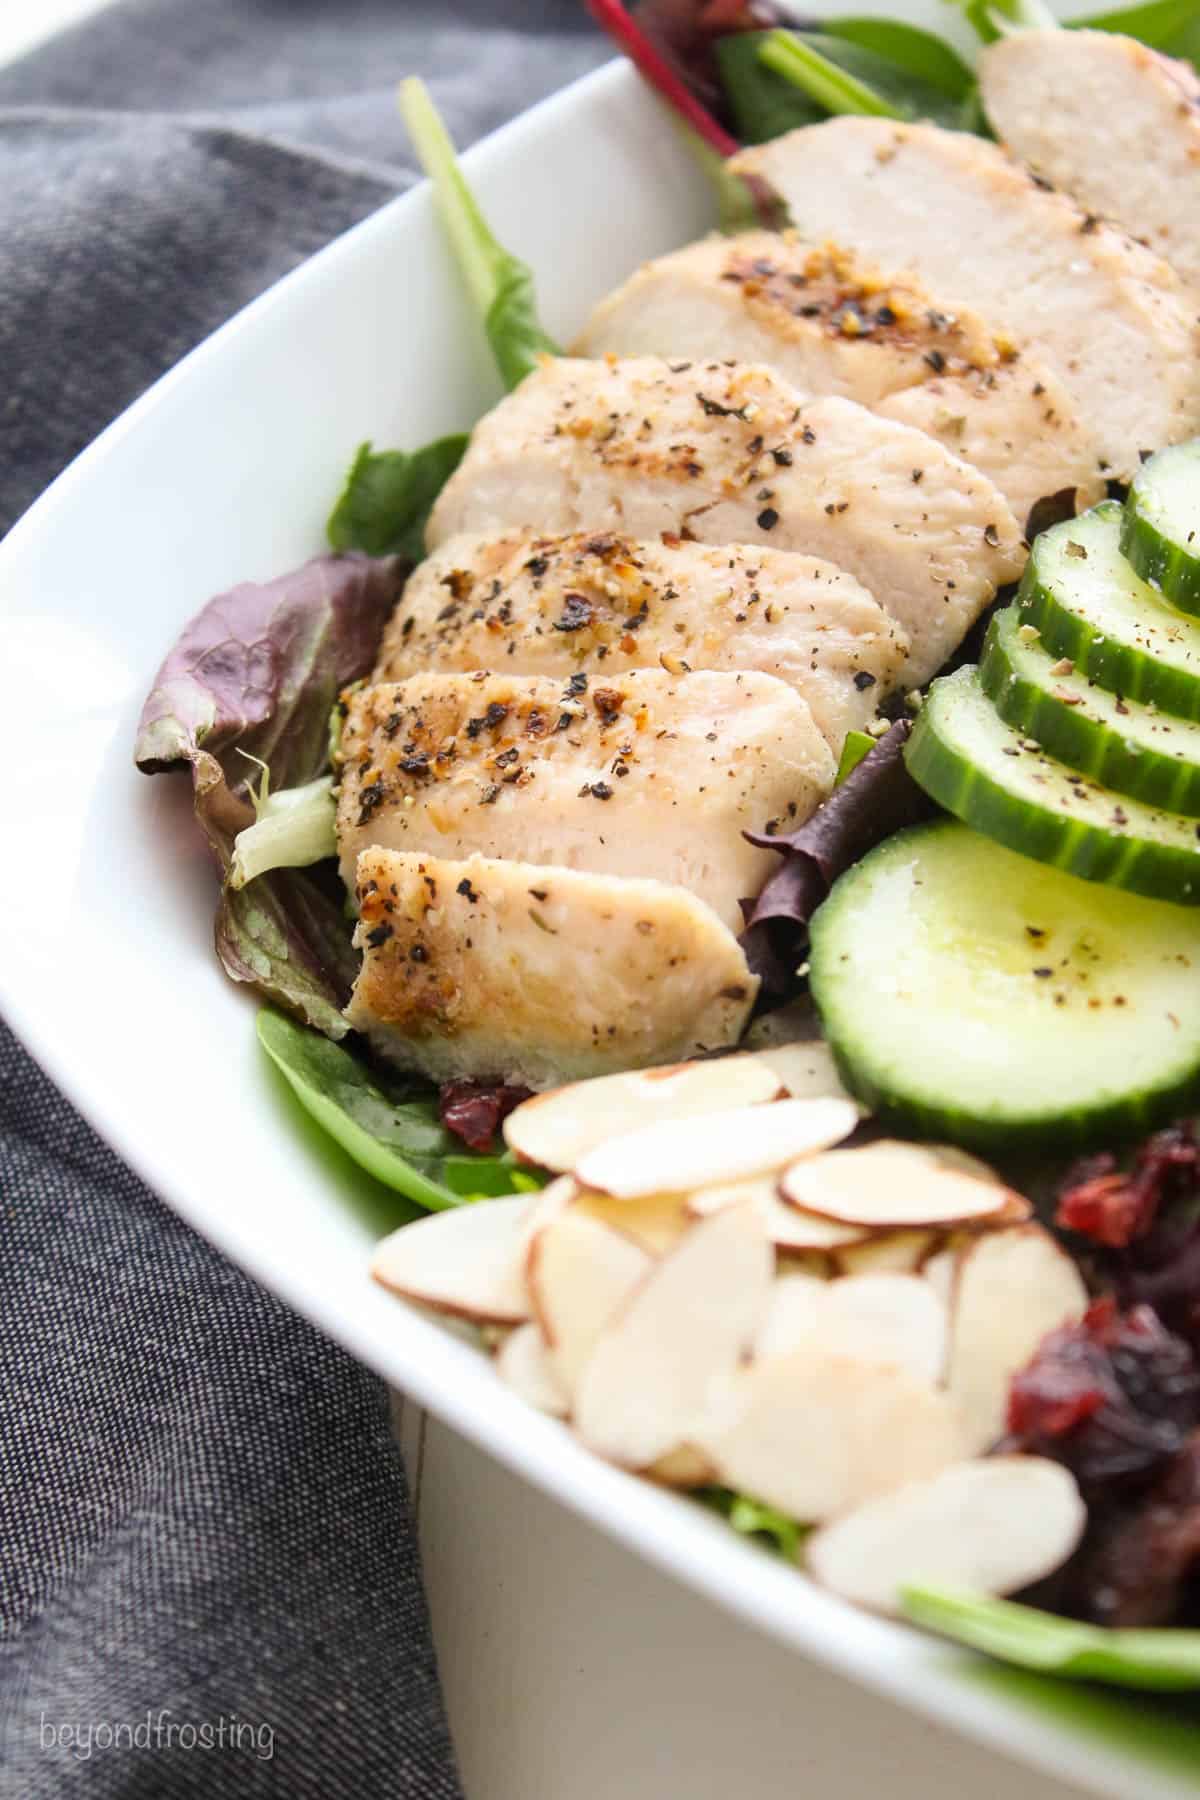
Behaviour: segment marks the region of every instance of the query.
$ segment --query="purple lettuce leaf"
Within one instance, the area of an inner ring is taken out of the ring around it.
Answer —
[[[267,764],[272,791],[303,785],[319,776],[329,761],[329,716],[342,688],[368,673],[403,581],[405,564],[351,554],[321,556],[269,584],[243,584],[213,600],[187,625],[158,672],[141,715],[134,760],[145,774],[191,769],[196,816],[226,876],[236,837],[256,817],[250,793]],[[357,968],[340,885],[317,871],[278,869],[257,877],[239,891],[223,886],[215,927],[217,955],[231,979],[252,984],[262,996],[335,1039],[348,1030],[342,1014]]]
[[[804,825],[788,836],[745,833],[750,843],[779,851],[785,859],[754,902],[744,901],[745,927],[740,940],[751,968],[771,994],[790,990],[807,941],[807,923],[827,895],[835,880],[879,842],[901,829],[932,816],[937,809],[908,773],[902,754],[912,725],[906,719],[896,722]]]
[[[240,890],[223,887],[215,924],[215,945],[221,965],[232,981],[249,983],[266,998],[334,1040],[345,1036],[349,1028],[342,1014],[359,966],[336,877],[324,881],[319,871],[279,869],[257,877]]]
[[[191,766],[197,818],[225,871],[235,836],[255,818],[249,791],[262,774],[252,757],[269,766],[272,790],[298,786],[316,778],[328,763],[328,718],[341,688],[368,672],[404,577],[400,561],[348,554],[320,556],[270,583],[244,583],[209,602],[186,627],[160,667],[142,712],[135,749],[136,765],[148,775]]]

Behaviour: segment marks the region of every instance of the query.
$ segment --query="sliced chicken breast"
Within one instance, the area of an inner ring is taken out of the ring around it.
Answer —
[[[1020,531],[1003,497],[985,477],[925,435],[836,397],[806,403],[766,366],[701,361],[615,358],[598,361],[548,359],[476,426],[463,462],[442,491],[429,523],[430,548],[459,532],[495,532],[530,523],[547,532],[600,531],[650,539],[665,534],[716,544],[764,544],[830,559],[861,580],[910,636],[909,679],[920,684],[939,668],[1001,583],[1017,575],[1024,559]]]
[[[736,939],[709,908],[687,891],[659,883],[478,857],[454,862],[371,847],[357,861],[357,894],[362,915],[355,939],[365,957],[346,1016],[390,1062],[440,1081],[457,1077],[499,1078],[537,1088],[617,1070],[674,1062],[738,1041],[758,989]]]
[[[1131,38],[1105,31],[1022,31],[983,50],[978,64],[983,103],[995,131],[1013,153],[1091,212],[1114,221],[1173,265],[1186,282],[1200,289],[1200,81],[1191,65],[1163,56]]]
[[[733,166],[766,180],[782,197],[800,234],[817,242],[831,236],[888,267],[912,269],[949,304],[971,305],[1048,363],[1071,394],[1108,475],[1127,478],[1139,467],[1139,452],[1186,439],[1200,424],[1197,317],[1195,299],[1165,262],[1045,186],[987,140],[938,128],[862,117],[839,117],[740,152]]]
[[[1085,436],[1061,382],[1035,360],[1022,357],[993,381],[984,378],[975,383],[939,378],[896,392],[877,405],[880,415],[923,431],[987,474],[1007,499],[1028,537],[1031,517],[1042,500],[1060,497],[1064,510],[1054,518],[1085,509],[1106,496],[1107,487],[1094,446]],[[1063,457],[1063,443],[1073,442],[1074,457]],[[1068,421],[1060,436],[1059,422]]]
[[[741,834],[773,821],[784,831],[806,820],[833,786],[835,760],[798,693],[772,676],[755,673],[698,673],[680,676],[644,670],[593,682],[582,672],[563,682],[536,676],[437,674],[366,688],[351,697],[343,731],[338,837],[344,879],[351,885],[359,852],[371,845],[456,859],[473,854],[623,876],[644,876],[685,887],[703,899],[734,932],[742,928],[741,898],[755,896],[778,864],[777,854],[750,845]]]
[[[635,541],[613,535],[550,537],[514,531],[499,537],[451,537],[413,573],[385,634],[373,680],[396,681],[430,670],[502,669],[509,675],[546,675],[563,683],[579,672],[601,686],[632,669],[761,671],[787,682],[804,698],[818,727],[837,755],[848,731],[866,725],[884,694],[904,682],[907,638],[861,584],[842,570],[817,558],[757,547]]]
[[[1042,361],[992,331],[969,309],[945,306],[914,276],[887,277],[864,258],[833,244],[811,245],[790,233],[753,232],[732,238],[710,238],[647,264],[594,311],[576,347],[577,354],[733,356],[742,361],[767,363],[806,396],[840,395],[924,430],[991,477],[1022,522],[1038,499],[1074,486],[1084,507],[1103,497],[1105,490],[1094,445],[1063,385]]]

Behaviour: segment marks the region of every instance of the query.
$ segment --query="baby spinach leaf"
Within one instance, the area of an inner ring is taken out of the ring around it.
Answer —
[[[1059,21],[1040,0],[950,0],[959,6],[983,42],[990,43],[1000,37],[1005,21],[1014,28],[1102,30],[1129,36],[1163,53],[1200,63],[1200,11],[1195,0],[1146,0],[1140,4]]]
[[[460,462],[468,440],[464,434],[453,434],[434,441],[415,451],[374,451],[369,441],[359,446],[342,491],[327,523],[327,539],[336,551],[359,550],[373,556],[397,555],[414,564],[424,557],[424,531],[430,512],[443,486]]]
[[[1177,1629],[1112,1629],[1084,1624],[1012,1602],[909,1586],[901,1595],[905,1615],[914,1622],[1009,1663],[1066,1678],[1098,1681],[1129,1688],[1176,1691],[1200,1688],[1200,1631]]]
[[[779,31],[738,33],[718,40],[716,57],[740,135],[745,141],[758,143],[835,114],[855,113],[909,120],[928,119],[951,128],[961,128],[964,106],[973,90],[969,78],[956,94],[948,93],[943,80],[932,80],[870,46],[828,32]]]
[[[558,353],[557,347],[542,329],[538,318],[532,272],[524,263],[509,257],[504,259],[495,294],[484,319],[484,329],[503,382],[508,389],[515,388],[537,364],[539,356]]]
[[[357,1163],[377,1179],[428,1210],[441,1210],[480,1198],[526,1191],[539,1185],[538,1178],[518,1168],[508,1153],[471,1155],[439,1122],[436,1093],[424,1083],[390,1083],[386,1077],[376,1077],[351,1050],[269,1008],[258,1014],[257,1028],[260,1044],[314,1120]]]
[[[1060,22],[1043,0],[950,0],[959,6],[983,43],[993,43],[1007,30],[1018,29],[1052,30],[1059,28]]]
[[[492,232],[462,174],[452,142],[424,84],[413,77],[400,86],[400,107],[422,167],[433,183],[435,199],[465,285],[482,323],[503,381],[511,389],[533,370],[542,354],[559,355],[558,347],[542,328],[537,315],[532,273],[524,262],[502,248]]]
[[[935,34],[895,19],[868,17],[827,19],[822,24],[822,32],[829,37],[844,39],[870,52],[924,84],[937,88],[953,101],[965,100],[974,84],[973,73],[954,48]]]
[[[834,41],[812,33],[778,31],[767,33],[759,52],[760,61],[810,96],[826,113],[902,118],[907,115],[887,98],[878,84],[878,66],[872,70],[875,80],[862,74],[862,63],[875,64],[872,54],[848,45],[839,47]]]
[[[1068,28],[1104,30],[1132,37],[1164,53],[1200,64],[1200,9],[1195,0],[1149,0],[1149,3],[1067,21]]]
[[[818,122],[827,116],[826,110],[759,59],[759,51],[767,33],[744,33],[726,35],[715,42],[716,60],[737,132],[744,144],[764,143],[798,127]]]

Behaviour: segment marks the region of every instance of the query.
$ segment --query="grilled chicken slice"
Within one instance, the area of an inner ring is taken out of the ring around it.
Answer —
[[[764,179],[785,199],[797,230],[817,242],[832,236],[890,268],[911,268],[949,304],[973,306],[1050,365],[1071,395],[1102,459],[1102,474],[1127,478],[1139,467],[1139,452],[1186,439],[1200,424],[1200,381],[1195,300],[1166,263],[1039,183],[991,142],[938,128],[862,117],[840,117],[738,153],[733,166]]]
[[[978,64],[982,96],[991,124],[1009,149],[1050,182],[1064,189],[1090,212],[1110,218],[1171,263],[1185,281],[1200,289],[1200,81],[1190,65],[1164,56],[1129,37],[1105,31],[1022,31],[983,50]]]
[[[357,891],[362,916],[355,939],[365,957],[346,1016],[390,1062],[440,1081],[457,1077],[499,1078],[537,1088],[623,1069],[673,1062],[738,1041],[759,987],[734,936],[694,894],[662,883],[481,858],[451,861],[370,847],[357,860]]]
[[[774,819],[783,831],[805,822],[834,784],[835,760],[799,694],[772,676],[755,673],[698,673],[680,676],[644,669],[600,681],[578,673],[566,682],[538,676],[435,674],[366,688],[351,697],[341,739],[342,769],[337,835],[344,878],[351,884],[358,854],[370,845],[453,858],[477,854],[620,876],[645,876],[688,888],[736,932],[742,927],[741,898],[756,895],[779,862],[776,853],[749,845],[741,834]]]
[[[754,232],[731,238],[710,238],[647,264],[594,311],[576,347],[577,354],[733,356],[742,361],[768,363],[805,395],[839,395],[926,431],[989,476],[1023,522],[1038,499],[1074,486],[1083,507],[1105,496],[1095,448],[1062,384],[1038,358],[990,331],[976,313],[943,305],[915,276],[888,277],[851,251],[832,245],[808,245],[794,235]]]
[[[639,542],[612,535],[550,538],[516,531],[498,538],[467,536],[450,538],[413,573],[385,634],[373,680],[398,681],[426,671],[501,668],[509,675],[545,675],[564,683],[577,672],[602,686],[631,669],[760,671],[789,683],[807,702],[814,720],[836,755],[848,731],[867,724],[880,698],[903,680],[907,638],[854,577],[816,558],[758,547]]]
[[[461,531],[485,532],[532,524],[547,532],[586,530],[653,538],[665,533],[713,544],[763,544],[829,558],[862,581],[910,636],[909,679],[920,684],[939,668],[1001,583],[1017,575],[1023,561],[1020,531],[1004,499],[986,478],[923,434],[836,397],[805,403],[785,381],[764,366],[701,361],[615,358],[596,361],[549,358],[475,427],[465,458],[438,498],[427,533],[431,548]]]

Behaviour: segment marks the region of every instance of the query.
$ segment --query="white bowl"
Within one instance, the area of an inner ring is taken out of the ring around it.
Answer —
[[[424,189],[386,207],[252,304],[149,392],[61,477],[0,547],[0,828],[10,871],[0,890],[0,1005],[46,1069],[115,1148],[197,1229],[370,1365],[478,1444],[646,1557],[796,1649],[955,1727],[1106,1795],[1193,1795],[1186,1769],[1150,1758],[1152,1724],[1132,1700],[1078,1696],[1049,1705],[1045,1688],[906,1629],[858,1613],[737,1538],[699,1508],[603,1465],[502,1388],[478,1354],[370,1283],[370,1245],[395,1219],[394,1203],[309,1127],[255,1045],[252,998],[222,976],[210,946],[215,882],[191,815],[188,782],[137,776],[130,755],[140,702],[164,650],[202,602],[239,580],[269,578],[321,548],[323,520],[357,442],[411,445],[472,422],[498,392],[478,331],[460,300]],[[611,66],[530,112],[469,155],[468,171],[501,237],[535,264],[548,329],[567,340],[590,303],[646,256],[675,246],[711,227],[710,199],[656,105],[625,66]]]

